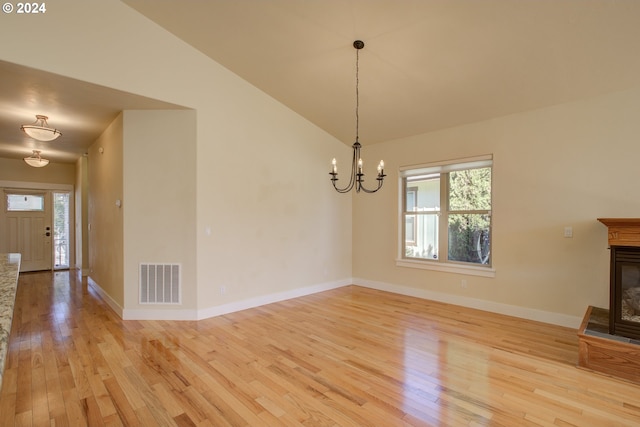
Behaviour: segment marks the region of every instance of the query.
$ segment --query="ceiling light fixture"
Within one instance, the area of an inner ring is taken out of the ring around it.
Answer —
[[[29,157],[25,157],[24,160],[29,166],[35,167],[40,168],[38,167],[43,167],[49,164],[49,160],[45,159],[40,156],[41,151],[37,150],[33,150],[33,154]]]
[[[378,181],[377,188],[372,190],[368,189],[363,186],[364,177],[363,168],[363,162],[360,154],[361,148],[359,141],[359,52],[364,46],[364,42],[357,40],[352,44],[356,50],[356,108],[355,112],[356,120],[356,135],[355,142],[352,146],[353,150],[352,166],[349,184],[343,188],[336,187],[337,175],[337,163],[335,157],[332,161],[332,168],[330,173],[333,186],[340,193],[347,193],[355,187],[357,193],[361,191],[368,193],[374,193],[382,187],[384,178],[384,163],[381,159],[377,169],[378,174],[376,180]]]
[[[36,123],[29,125],[22,125],[21,130],[25,132],[30,137],[39,141],[50,141],[54,140],[60,136],[61,132],[54,128],[50,128],[47,121],[49,117],[42,115],[36,115]]]

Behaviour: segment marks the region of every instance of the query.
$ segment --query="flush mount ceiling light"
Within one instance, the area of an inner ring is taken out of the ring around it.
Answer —
[[[22,125],[21,130],[25,132],[30,137],[39,141],[50,141],[54,140],[60,136],[61,132],[54,128],[49,127],[48,122],[47,124],[48,117],[43,115],[36,115],[36,122],[30,125]]]
[[[364,42],[357,40],[352,44],[356,50],[356,107],[355,111],[356,123],[356,135],[355,142],[352,146],[353,150],[352,167],[351,169],[350,180],[347,186],[343,188],[336,187],[337,175],[337,163],[335,157],[332,161],[332,168],[330,174],[332,183],[336,191],[340,193],[347,193],[355,187],[357,193],[361,191],[368,193],[374,193],[382,187],[384,178],[384,162],[381,160],[377,168],[377,187],[374,189],[368,189],[363,186],[364,177],[363,168],[363,162],[360,154],[361,148],[359,141],[359,50],[364,47]]]
[[[49,164],[49,160],[47,159],[42,158],[40,155],[41,152],[38,150],[33,150],[33,154],[29,157],[25,157],[24,160],[29,166],[36,167],[43,167]]]

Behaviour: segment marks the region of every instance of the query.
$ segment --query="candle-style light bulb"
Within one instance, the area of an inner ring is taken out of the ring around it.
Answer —
[[[362,171],[363,166],[363,162],[361,158],[359,159],[358,160],[358,172],[361,173]]]
[[[379,175],[382,175],[384,168],[384,162],[385,161],[381,160],[378,166],[377,170]]]
[[[333,158],[332,161],[332,173],[337,173],[337,162],[335,158]]]

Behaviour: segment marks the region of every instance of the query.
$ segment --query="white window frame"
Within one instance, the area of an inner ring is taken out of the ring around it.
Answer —
[[[493,166],[493,155],[484,155],[469,158],[455,159],[439,162],[401,167],[399,171],[399,182],[398,245],[398,250],[396,262],[396,266],[454,273],[487,277],[495,277],[495,271],[492,254],[492,266],[478,265],[448,261],[446,257],[440,257],[436,260],[412,258],[406,258],[404,252],[404,183],[407,177],[437,173],[444,173],[458,170],[462,170]],[[448,240],[447,236],[448,230],[443,221],[440,228],[445,230],[444,241]],[[493,184],[492,186],[492,206],[493,204]],[[446,253],[446,244],[443,252]],[[493,216],[491,225],[493,229]],[[440,246],[441,252],[444,247]],[[493,240],[492,243],[492,251],[493,253]]]

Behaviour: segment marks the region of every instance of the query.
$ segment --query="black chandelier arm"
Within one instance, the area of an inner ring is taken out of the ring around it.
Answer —
[[[337,187],[336,182],[338,179],[337,177],[338,173],[333,171],[329,173],[331,176],[331,180],[335,190],[341,193],[346,193],[352,190],[357,180],[356,176],[357,172],[357,163],[359,156],[359,148],[360,144],[356,141],[353,146],[353,154],[351,172],[349,183],[347,186],[341,189]]]
[[[354,183],[352,180],[350,183],[347,187],[341,189],[337,187],[335,181],[339,180],[336,177],[337,173],[332,173],[329,174],[333,176],[332,177],[331,179],[334,189],[339,193],[345,193],[350,192],[354,185]]]
[[[383,185],[384,181],[384,177],[387,176],[383,173],[379,173],[376,179],[378,182],[377,188],[371,190],[364,187],[363,182],[364,180],[360,177],[358,181],[358,188],[355,190],[358,192],[361,190],[365,192],[366,193],[374,193],[381,189]],[[364,173],[359,175],[364,176]]]
[[[361,144],[356,140],[352,147],[353,151],[350,178],[348,185],[343,188],[339,188],[336,184],[338,174],[334,162],[333,169],[329,174],[331,175],[331,180],[335,190],[340,193],[346,193],[350,191],[355,187],[356,192],[364,191],[366,193],[374,193],[382,188],[385,176],[383,166],[383,162],[380,163],[376,180],[378,181],[377,188],[371,189],[366,188],[363,184],[365,175],[362,171],[362,166],[360,154],[361,148]]]

